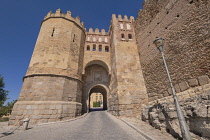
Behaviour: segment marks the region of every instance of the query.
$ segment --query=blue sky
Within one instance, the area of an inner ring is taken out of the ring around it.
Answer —
[[[69,10],[71,11],[73,17],[79,16],[84,23],[86,28],[96,28],[108,30],[110,24],[111,16],[113,13],[117,15],[119,14],[124,15],[137,17],[138,10],[143,8],[142,7],[143,0],[1,0],[0,5],[0,14],[1,12],[0,21],[0,73],[4,78],[5,85],[5,89],[10,91],[8,96],[10,101],[17,99],[21,89],[22,85],[22,78],[25,74],[29,64],[34,47],[39,31],[41,22],[46,14],[47,14],[51,9],[54,13],[56,9],[61,8],[62,12],[65,13]]]

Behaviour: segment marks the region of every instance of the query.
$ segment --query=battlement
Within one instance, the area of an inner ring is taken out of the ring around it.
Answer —
[[[98,28],[97,27],[94,31],[92,28],[88,28],[90,29],[87,31],[87,34],[91,34],[104,35],[108,35],[107,31],[106,33],[105,30],[106,29],[101,29],[101,30],[100,32]]]
[[[60,17],[73,21],[83,28],[84,28],[84,23],[82,22],[80,22],[80,18],[78,16],[74,18],[74,17],[71,16],[71,12],[69,11],[65,12],[67,13],[62,13],[61,9],[57,9],[55,13],[51,12],[53,11],[48,12],[48,13],[44,18],[44,20],[46,20],[50,18],[56,17]]]
[[[124,15],[123,19],[122,16],[123,15],[118,15],[118,17],[116,17],[116,14],[112,14],[112,20],[125,21],[130,22],[135,20],[133,16],[130,16],[129,20],[128,17],[127,15]]]

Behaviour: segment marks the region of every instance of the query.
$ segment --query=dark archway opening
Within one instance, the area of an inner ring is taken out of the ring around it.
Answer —
[[[89,108],[88,107],[89,111],[94,111],[107,110],[107,91],[104,87],[100,85],[97,85],[95,86],[90,90],[89,95],[89,106],[88,104]],[[100,102],[100,104],[95,104],[95,106],[91,105],[95,100],[97,102],[95,103]],[[94,95],[91,99],[91,94],[92,96],[94,93]],[[103,99],[100,99],[100,97],[103,97]],[[101,106],[98,106],[99,105]]]

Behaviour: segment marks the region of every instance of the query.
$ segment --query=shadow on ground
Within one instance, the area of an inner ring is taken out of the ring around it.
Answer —
[[[102,108],[90,108],[89,110],[90,112],[101,111],[106,111]]]

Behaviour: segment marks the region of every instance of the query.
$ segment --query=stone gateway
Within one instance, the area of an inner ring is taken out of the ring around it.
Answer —
[[[30,118],[30,124],[35,124],[65,120],[79,116],[84,113],[88,112],[90,105],[90,98],[92,93],[101,93],[103,96],[103,108],[115,116],[132,117],[138,118],[148,122],[158,129],[166,131],[177,137],[180,133],[170,87],[159,51],[153,46],[153,41],[158,37],[165,38],[164,52],[173,83],[190,131],[201,136],[210,137],[209,117],[210,107],[210,82],[209,78],[210,74],[210,28],[209,24],[210,6],[209,0],[146,0],[143,5],[143,9],[139,11],[136,20],[132,15],[131,17],[112,14],[110,27],[108,33],[103,29],[92,29],[86,30],[79,17],[72,17],[70,10],[63,14],[59,8],[55,13],[51,12],[47,14],[42,22],[40,30],[28,69],[23,79],[23,85],[18,100],[14,106],[12,113],[10,117],[9,125],[19,125],[20,121],[26,118]]]

